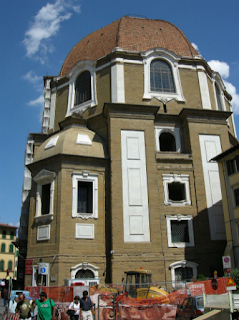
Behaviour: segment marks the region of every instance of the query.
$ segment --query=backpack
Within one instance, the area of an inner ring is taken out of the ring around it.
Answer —
[[[58,318],[59,316],[59,311],[57,307],[55,305],[55,317]],[[52,299],[48,299],[50,300],[50,303],[52,307],[52,312],[53,314],[53,310]]]

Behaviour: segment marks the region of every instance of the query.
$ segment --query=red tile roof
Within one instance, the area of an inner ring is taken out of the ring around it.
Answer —
[[[182,56],[192,57],[199,54],[193,47],[181,30],[169,22],[161,20],[153,20],[123,16],[122,18],[90,34],[77,43],[73,49],[70,52],[64,62],[59,76],[64,76],[74,67],[77,62],[87,59],[93,61],[98,59],[112,52],[112,50],[116,47],[122,48],[124,50],[144,52],[150,49],[158,47],[164,48],[173,52],[177,55]]]
[[[13,228],[17,229],[18,227],[12,225],[6,224],[4,224],[0,223],[0,227],[7,227],[5,228],[9,227],[7,228]]]

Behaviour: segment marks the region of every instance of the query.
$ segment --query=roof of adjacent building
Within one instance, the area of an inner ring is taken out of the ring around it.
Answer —
[[[226,157],[234,152],[239,150],[239,144],[237,144],[232,147],[226,150],[210,160],[211,161],[219,161]]]
[[[66,75],[79,61],[86,60],[94,61],[103,57],[111,53],[114,48],[120,48],[127,51],[145,52],[153,48],[163,48],[173,52],[174,53],[179,56],[193,57],[199,55],[199,54],[192,45],[181,30],[171,23],[163,20],[154,20],[123,16],[122,18],[88,35],[75,45],[68,55],[63,64],[60,74],[62,76]]]
[[[12,228],[17,229],[18,227],[12,225],[6,224],[4,224],[0,223],[0,227],[8,228]]]

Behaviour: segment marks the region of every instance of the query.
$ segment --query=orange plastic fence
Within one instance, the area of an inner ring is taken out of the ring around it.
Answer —
[[[68,302],[70,303],[73,299],[73,287],[63,287],[54,286],[50,287],[42,287],[42,291],[46,292],[48,297],[54,301],[61,302]],[[40,291],[40,287],[26,287],[25,290],[29,291],[31,297],[35,298],[39,298]]]
[[[226,288],[229,278],[218,278],[218,288],[215,292],[211,285],[211,280],[193,282],[191,283],[187,283],[187,288],[185,288],[169,293],[168,298],[169,303],[165,304],[163,300],[162,301],[150,298],[148,299],[140,299],[127,297],[126,293],[116,296],[115,294],[104,292],[94,287],[89,287],[89,294],[96,308],[95,317],[96,320],[109,320],[116,319],[117,315],[119,320],[129,320],[133,319],[146,320],[162,319],[169,320],[175,319],[177,304],[182,304],[183,300],[190,294],[193,295],[201,295],[203,292],[207,294],[222,294],[227,292]],[[65,314],[69,304],[73,299],[73,287],[43,287],[41,290],[46,292],[49,298],[53,299],[57,304],[61,312],[61,320],[67,320],[70,318]],[[28,290],[33,297],[38,298],[40,291],[40,287],[27,287],[26,290]]]

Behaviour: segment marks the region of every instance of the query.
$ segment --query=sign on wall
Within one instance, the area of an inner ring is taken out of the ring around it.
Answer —
[[[229,256],[223,256],[222,259],[223,263],[223,267],[224,269],[231,268],[231,257]]]
[[[25,262],[25,275],[29,275],[30,274],[31,276],[32,272],[32,269],[33,259],[26,259]]]
[[[49,263],[39,263],[38,266],[38,274],[47,275],[49,274]]]

